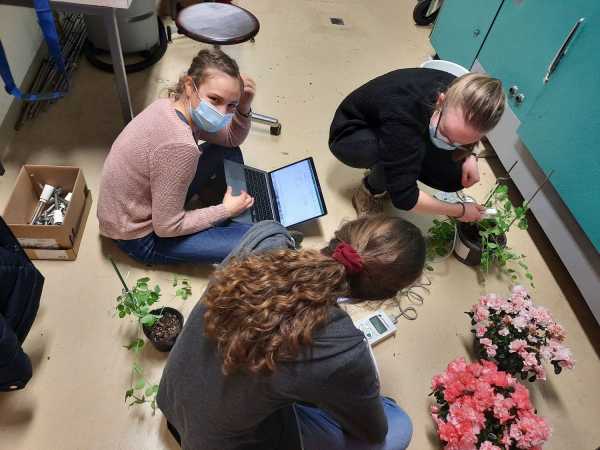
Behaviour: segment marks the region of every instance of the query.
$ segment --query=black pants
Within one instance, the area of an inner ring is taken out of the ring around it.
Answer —
[[[334,156],[343,163],[353,168],[370,169],[370,173],[367,177],[367,183],[373,194],[381,193],[386,190],[386,181],[383,166],[379,160],[378,151],[378,139],[374,132],[368,128],[359,128],[352,132],[344,135],[330,142],[330,148]]]
[[[375,133],[369,128],[357,128],[349,132],[345,133],[341,136],[330,140],[329,146],[334,156],[343,163],[351,167],[371,170],[366,179],[369,190],[374,194],[386,192],[386,179],[383,165],[379,158],[379,140]],[[432,188],[447,192],[454,192],[462,190],[461,178],[462,162],[453,162],[450,152],[443,150],[427,152],[423,161],[418,180]]]
[[[203,143],[200,147],[202,153],[199,159],[196,174],[189,187],[186,198],[186,202],[195,194],[199,195],[203,204],[207,206],[221,203],[226,190],[226,184],[224,170],[224,160],[226,159],[244,164],[243,157],[240,147],[227,147],[215,144],[207,143]]]

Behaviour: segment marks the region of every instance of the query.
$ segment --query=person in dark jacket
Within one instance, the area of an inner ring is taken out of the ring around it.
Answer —
[[[160,383],[157,404],[166,417],[169,429],[185,449],[220,450],[317,450],[326,449],[377,450],[405,449],[410,442],[412,427],[409,417],[392,399],[381,397],[379,377],[369,344],[345,311],[337,305],[340,298],[385,300],[421,276],[425,259],[424,239],[417,227],[397,217],[369,216],[345,223],[322,251],[282,249],[235,257],[215,272],[203,297],[192,312],[170,355]]]
[[[24,388],[32,376],[32,367],[29,357],[22,349],[22,345],[30,330],[37,314],[44,281],[44,278],[31,262],[21,247],[18,241],[4,221],[0,216],[0,391],[12,391]]]
[[[484,208],[476,203],[449,204],[439,201],[418,188],[417,180],[442,191],[455,192],[471,186],[479,181],[477,158],[471,151],[474,145],[497,124],[504,110],[505,98],[500,81],[483,74],[469,73],[458,78],[446,72],[430,69],[413,68],[396,70],[367,82],[346,97],[336,111],[330,130],[329,145],[332,152],[341,162],[352,167],[371,170],[353,196],[353,204],[359,215],[383,212],[383,199],[388,193],[395,208],[422,213],[451,216],[465,222],[481,220]]]

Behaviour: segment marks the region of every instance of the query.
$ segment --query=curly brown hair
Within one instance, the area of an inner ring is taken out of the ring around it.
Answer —
[[[204,300],[207,308],[204,317],[206,335],[215,339],[223,359],[222,372],[227,375],[241,369],[254,373],[268,373],[275,370],[277,363],[294,359],[302,348],[311,344],[313,331],[326,324],[330,307],[337,307],[337,298],[344,297],[366,300],[376,300],[388,298],[417,279],[422,272],[425,259],[425,244],[419,228],[399,218],[376,216],[359,219],[345,224],[335,234],[335,238],[322,250],[279,250],[232,260],[228,265],[216,271],[207,290]],[[364,261],[364,271],[350,276],[343,265],[330,256],[339,242],[346,242],[354,247]]]

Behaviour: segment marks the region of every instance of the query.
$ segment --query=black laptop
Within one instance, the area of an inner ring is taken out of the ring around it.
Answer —
[[[232,187],[234,195],[238,195],[243,189],[255,199],[253,207],[232,220],[245,223],[253,223],[263,220],[274,220],[287,227],[311,220],[326,215],[327,211],[315,168],[313,159],[309,157],[272,171],[267,172],[228,160],[224,161],[225,174],[227,185]]]

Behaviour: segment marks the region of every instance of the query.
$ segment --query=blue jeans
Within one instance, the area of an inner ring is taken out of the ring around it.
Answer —
[[[209,263],[219,263],[234,249],[252,225],[248,224],[237,223],[229,220],[218,225],[196,233],[184,236],[164,238],[157,236],[154,232],[141,238],[130,240],[115,240],[116,244],[131,257],[145,264]],[[205,142],[201,147],[203,152],[199,159],[195,176],[190,184],[186,197],[187,202],[194,194],[198,194],[205,205],[217,204],[222,200],[226,187],[223,165],[224,158],[243,163],[242,153],[239,147],[231,148]]]
[[[294,405],[299,426],[303,450],[319,450],[323,449],[332,450],[403,450],[407,448],[412,436],[412,423],[407,414],[391,399],[382,397],[384,408],[388,423],[388,433],[384,442],[377,444],[373,444],[359,440],[347,434],[334,419],[320,409],[303,405]]]

